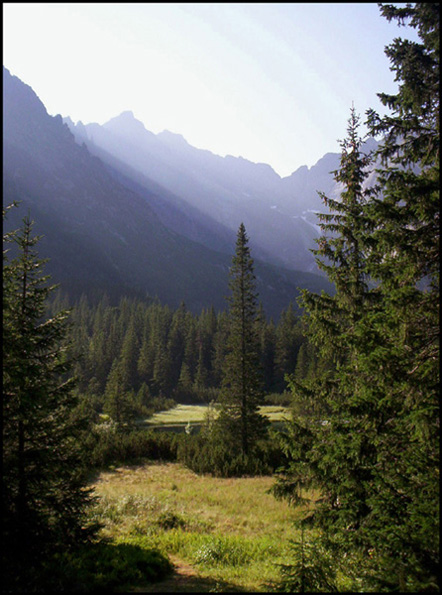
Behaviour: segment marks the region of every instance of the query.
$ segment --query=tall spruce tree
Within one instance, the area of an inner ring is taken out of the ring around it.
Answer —
[[[440,200],[439,159],[440,130],[439,107],[439,83],[440,3],[418,3],[401,7],[380,4],[382,16],[403,25],[407,22],[418,34],[420,42],[397,39],[385,49],[398,83],[398,91],[395,95],[379,94],[381,101],[391,112],[381,119],[372,109],[368,113],[369,132],[383,137],[378,154],[381,164],[377,178],[383,195],[369,206],[374,229],[368,261],[369,273],[378,281],[383,309],[361,328],[362,362],[373,390],[382,396],[389,431],[381,436],[378,458],[378,484],[383,481],[384,488],[372,503],[377,518],[370,525],[370,537],[378,543],[376,560],[385,569],[384,581],[405,590],[435,589],[439,572],[439,385],[439,268]]]
[[[248,235],[242,222],[237,233],[236,250],[232,260],[229,285],[231,292],[229,300],[229,309],[230,325],[227,345],[228,351],[224,364],[218,424],[222,429],[229,448],[245,457],[251,454],[256,441],[264,436],[268,422],[257,410],[263,402],[263,381],[260,363],[260,342],[257,323],[258,308],[253,261],[248,244]]]
[[[353,510],[349,518],[344,515],[341,521],[348,524],[357,507],[364,503],[350,488],[355,482],[352,468],[345,468],[340,456],[359,457],[359,437],[351,432],[356,419],[348,409],[354,394],[352,384],[346,379],[355,373],[354,357],[355,325],[369,299],[365,277],[362,238],[365,227],[362,213],[368,192],[362,187],[368,173],[369,158],[361,152],[362,141],[358,134],[359,118],[352,108],[348,128],[348,137],[341,143],[342,151],[340,169],[335,172],[335,179],[344,186],[340,202],[321,195],[331,212],[321,215],[323,235],[317,241],[319,247],[314,252],[319,267],[325,270],[336,287],[336,295],[330,296],[324,292],[320,295],[304,290],[300,302],[305,311],[304,317],[309,343],[317,349],[320,359],[314,377],[303,381],[295,376],[289,377],[298,411],[310,411],[309,416],[295,416],[286,446],[294,462],[288,474],[277,486],[276,492],[295,500],[312,479],[316,486],[327,493],[322,506],[317,508],[316,517],[320,518],[321,509],[327,512],[339,502],[353,501]],[[344,450],[340,438],[344,433],[349,435]],[[336,470],[341,464],[343,469],[336,475]],[[333,524],[329,514],[327,523]]]
[[[133,422],[137,413],[133,389],[129,387],[126,381],[125,368],[122,360],[118,357],[113,364],[107,382],[103,400],[103,412],[108,415],[115,423],[120,430]]]
[[[72,379],[67,377],[71,365],[66,355],[67,312],[60,312],[47,319],[46,314],[46,299],[55,286],[47,286],[48,277],[41,274],[44,261],[39,260],[35,247],[40,238],[32,236],[33,222],[25,216],[21,229],[5,238],[7,245],[13,242],[18,249],[18,256],[9,260],[9,254],[4,255],[3,284],[3,405],[2,412],[3,466],[2,471],[3,587],[7,590],[34,590],[42,587],[40,581],[43,566],[54,552],[72,549],[93,534],[87,529],[86,512],[92,496],[86,488],[86,476],[78,441],[84,428],[84,421],[74,415],[76,399],[72,390]]]
[[[321,238],[319,254],[328,260],[321,265],[336,284],[336,297],[304,293],[302,298],[309,326],[309,337],[328,366],[308,387],[293,382],[295,394],[325,401],[329,409],[327,423],[306,425],[297,419],[285,446],[292,462],[276,490],[294,500],[300,487],[315,484],[323,494],[310,520],[322,530],[322,542],[358,561],[355,572],[365,589],[411,591],[438,590],[439,538],[439,417],[438,410],[439,198],[439,88],[439,5],[423,3],[400,8],[380,4],[382,15],[417,28],[422,44],[397,39],[386,50],[396,72],[400,90],[395,96],[380,95],[381,100],[394,112],[382,119],[371,110],[367,118],[371,133],[385,135],[377,156],[381,160],[376,193],[365,194],[366,200],[349,202],[353,181],[364,177],[357,151],[343,153],[339,177],[345,188],[341,203],[328,201],[333,213],[327,217],[335,238]]]

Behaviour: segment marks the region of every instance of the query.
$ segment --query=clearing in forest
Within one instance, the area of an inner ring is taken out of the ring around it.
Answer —
[[[271,477],[218,478],[197,475],[178,463],[156,464],[147,463],[139,466],[121,467],[100,474],[94,484],[96,494],[99,498],[96,517],[104,523],[103,534],[115,541],[129,543],[149,549],[155,547],[168,556],[176,566],[176,572],[167,582],[143,587],[146,592],[160,592],[172,585],[175,592],[196,591],[200,586],[201,592],[209,590],[228,591],[268,591],[267,585],[280,577],[277,564],[290,562],[289,539],[299,539],[299,533],[293,524],[302,511],[276,499],[268,492],[275,480]]]

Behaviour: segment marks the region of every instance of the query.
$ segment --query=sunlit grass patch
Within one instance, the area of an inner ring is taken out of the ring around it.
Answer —
[[[249,591],[267,591],[266,584],[277,579],[279,575],[277,564],[289,561],[290,556],[289,539],[299,539],[299,532],[294,523],[301,513],[300,509],[291,507],[284,501],[278,501],[268,492],[274,481],[273,477],[219,478],[198,475],[178,463],[148,464],[136,467],[120,467],[111,472],[102,472],[94,485],[99,501],[96,511],[97,518],[104,522],[103,534],[119,543],[126,543],[145,548],[154,548],[166,555],[173,555],[195,567],[201,576],[235,585]]]
[[[138,506],[138,515],[146,515],[149,508],[153,508],[156,502],[156,512],[160,511],[160,507],[173,509],[189,517],[196,517],[226,532],[234,532],[245,535],[261,534],[265,532],[274,533],[276,526],[282,535],[290,533],[293,523],[299,516],[300,511],[291,507],[285,502],[278,501],[268,492],[275,480],[270,476],[242,478],[216,478],[209,476],[200,476],[179,464],[168,463],[147,465],[140,467],[119,468],[112,472],[103,472],[95,486],[96,492],[101,498],[114,500],[120,502],[119,506],[129,508],[136,502],[145,503]]]
[[[181,404],[169,410],[156,413],[147,421],[152,424],[165,424],[167,425],[175,423],[189,423],[187,422],[199,423],[203,422],[209,407],[205,405],[183,405]]]
[[[210,534],[189,532],[182,529],[174,529],[170,531],[148,533],[150,535],[138,536],[132,535],[122,538],[122,542],[144,547],[153,547],[165,555],[172,555],[192,564],[201,576],[243,587],[250,591],[267,591],[267,584],[278,579],[279,573],[276,563],[287,561],[288,549],[288,543],[281,543],[277,536],[251,537],[247,538],[240,535],[223,534],[216,531]]]
[[[289,420],[291,416],[290,408],[284,406],[274,405],[266,405],[259,407],[259,412],[269,418],[272,422]]]
[[[181,404],[169,410],[156,413],[150,418],[144,421],[149,425],[168,425],[193,423],[198,424],[203,423],[209,410],[209,405],[185,405]],[[283,421],[290,417],[290,410],[288,407],[273,405],[260,406],[259,410],[262,414],[267,416],[272,421]],[[216,415],[216,410],[211,408],[213,415]]]

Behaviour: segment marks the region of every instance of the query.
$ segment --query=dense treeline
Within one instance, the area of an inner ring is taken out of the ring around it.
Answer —
[[[124,298],[115,306],[110,305],[108,298],[104,297],[94,305],[89,304],[85,295],[72,309],[70,334],[72,358],[76,361],[74,371],[78,379],[77,389],[86,404],[96,412],[107,414],[118,423],[128,421],[140,415],[148,415],[154,411],[177,403],[209,403],[217,400],[223,376],[230,320],[227,312],[216,313],[212,307],[194,316],[183,304],[173,312],[167,305]],[[263,371],[264,389],[267,395],[282,393],[286,387],[285,374],[294,374],[302,378],[314,373],[315,357],[305,339],[301,323],[293,307],[289,306],[282,314],[277,324],[266,320],[261,310],[256,323],[259,342],[259,360]],[[53,313],[68,305],[67,298],[59,294],[49,308]]]

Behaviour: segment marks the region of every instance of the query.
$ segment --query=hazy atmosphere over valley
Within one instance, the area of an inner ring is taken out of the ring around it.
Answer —
[[[352,101],[361,115],[370,107],[383,111],[376,92],[393,92],[396,87],[383,48],[399,34],[416,40],[416,31],[380,19],[377,3],[110,3],[102,5],[91,3],[3,3],[3,61],[8,70],[33,88],[51,115],[61,114],[75,122],[103,124],[125,111],[132,111],[148,130],[156,134],[166,130],[183,136],[190,145],[222,156],[230,155],[269,165],[282,177],[288,177],[301,166],[313,167],[326,153],[340,151],[337,140],[343,138]]]
[[[37,95],[22,92],[30,103],[40,103],[40,122],[31,122],[36,128],[32,148],[23,146],[27,131],[13,130],[8,121],[22,127],[32,108],[13,94],[21,91],[6,78],[4,103],[6,160],[19,158],[8,154],[8,144],[19,146],[23,159],[28,151],[39,151],[40,163],[53,159],[41,134],[56,135],[65,148],[56,153],[60,168],[78,169],[73,180],[56,178],[44,184],[43,197],[38,201],[27,191],[19,214],[31,201],[38,232],[43,234],[42,255],[50,258],[49,271],[81,292],[93,282],[98,286],[129,289],[160,298],[175,306],[183,299],[193,311],[212,304],[223,309],[227,290],[227,272],[239,223],[244,222],[258,269],[258,289],[267,314],[275,316],[298,296],[298,288],[327,288],[311,252],[320,233],[317,213],[326,210],[318,192],[337,199],[340,190],[331,173],[339,166],[340,146],[352,104],[361,115],[369,107],[381,108],[375,89],[395,89],[382,49],[399,28],[380,21],[376,4],[106,4],[4,4],[4,66]],[[113,182],[91,171],[99,165],[91,160],[89,177],[78,172],[87,160],[86,153],[71,155],[72,143],[58,121],[44,117],[43,107],[52,118],[60,113],[79,146],[86,145],[88,155],[98,156]],[[113,211],[93,193],[104,197],[105,191],[84,187],[91,183],[112,185],[111,193],[130,191],[130,199],[118,198]],[[83,205],[71,220],[65,211],[71,203],[54,198],[54,184],[62,194],[75,194],[77,201],[86,199],[89,217]],[[143,216],[153,228],[148,246],[142,230]],[[359,39],[352,23],[365,22],[367,35]],[[183,240],[178,260],[164,255]],[[141,210],[132,203],[137,195],[145,203]],[[327,26],[332,17],[340,30]],[[16,110],[15,120],[9,117],[8,109]],[[45,203],[57,200],[55,210]],[[54,162],[43,169],[54,172]],[[371,138],[365,150],[376,146]],[[97,220],[90,217],[95,206]],[[80,247],[73,249],[81,234]]]

